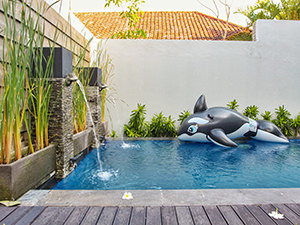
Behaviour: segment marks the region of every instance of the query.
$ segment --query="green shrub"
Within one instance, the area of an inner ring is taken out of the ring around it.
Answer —
[[[182,124],[187,117],[191,115],[191,113],[187,110],[188,111],[185,110],[180,113],[179,118],[180,119],[176,120],[180,122],[180,126]]]
[[[300,128],[300,115],[297,116],[297,117],[293,119],[291,123],[291,127],[293,128],[294,132],[294,136],[297,136],[299,132]]]
[[[257,115],[259,114],[258,107],[254,105],[250,106],[247,106],[246,109],[245,109],[243,114],[248,117],[252,119],[257,120]]]
[[[247,31],[242,31],[244,32],[240,32],[232,35],[227,38],[227,40],[236,41],[251,41],[253,40],[253,36],[251,32]]]
[[[236,100],[235,98],[234,100],[228,103],[227,102],[227,107],[230,109],[237,111],[237,109],[239,106],[237,101]]]
[[[275,119],[272,121],[277,127],[281,129],[282,133],[286,136],[292,136],[292,131],[291,127],[292,119],[289,117],[291,116],[290,112],[286,109],[285,110],[284,105],[282,105],[275,109],[276,119]]]
[[[264,120],[271,121],[272,115],[273,114],[269,111],[265,111],[265,112],[261,114],[261,115]]]
[[[155,114],[152,118],[150,125],[150,136],[153,137],[175,137],[177,132],[176,129],[175,124],[175,120],[172,119],[171,116],[167,117],[164,116],[162,112],[158,113],[160,114]]]
[[[128,137],[146,137],[148,134],[149,127],[147,122],[145,121],[146,109],[145,110],[146,106],[144,105],[138,104],[137,107],[139,107],[135,110],[132,110],[131,113],[129,123],[124,125],[124,135],[126,135]]]

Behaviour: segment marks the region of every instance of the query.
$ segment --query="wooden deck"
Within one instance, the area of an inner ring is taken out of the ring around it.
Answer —
[[[14,224],[19,225],[25,225],[29,224],[40,225],[55,225],[66,224],[64,225],[89,224],[118,225],[122,224],[139,225],[203,225],[240,225],[245,224],[249,225],[300,224],[300,204],[266,204],[262,205],[231,205],[209,206],[172,206],[142,207],[75,207],[32,206],[22,206],[9,208],[0,206],[0,225],[10,225]],[[267,215],[278,207],[280,213],[284,214],[285,218],[281,220],[276,220]]]

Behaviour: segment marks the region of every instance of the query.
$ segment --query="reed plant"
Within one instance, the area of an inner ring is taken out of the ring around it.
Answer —
[[[21,131],[24,119],[26,116],[26,109],[28,100],[24,85],[28,83],[27,70],[28,63],[31,57],[26,48],[26,46],[31,45],[32,40],[29,38],[30,34],[27,25],[31,19],[31,13],[23,2],[11,1],[7,1],[3,0],[2,4],[5,22],[3,30],[2,30],[4,39],[3,43],[1,63],[2,77],[1,102],[1,135],[0,139],[1,143],[1,156],[0,163],[9,163],[11,159],[11,154],[14,149],[15,153],[15,158],[19,160],[22,156],[21,149]],[[21,22],[17,21],[16,16],[17,8],[21,8]]]
[[[52,38],[52,42],[48,41],[47,45],[51,53],[45,59],[44,52],[44,46],[46,42],[44,34],[45,32],[45,24],[39,22],[41,21],[40,14],[46,11],[45,4],[40,4],[38,10],[41,13],[38,13],[36,18],[33,22],[33,24],[28,24],[27,26],[30,31],[30,38],[34,40],[32,48],[29,45],[28,50],[30,52],[33,63],[32,62],[28,68],[29,72],[29,85],[31,88],[29,92],[30,99],[29,104],[29,109],[31,113],[31,117],[34,119],[35,139],[35,150],[41,149],[49,145],[48,127],[49,125],[50,112],[49,107],[50,103],[50,99],[52,91],[52,84],[49,79],[53,77],[53,70],[54,52],[56,41],[58,37],[57,29]],[[28,128],[29,132],[32,129]]]
[[[114,71],[114,66],[106,48],[106,42],[102,40],[98,42],[96,50],[94,50],[94,58],[92,62],[92,66],[95,67],[101,68],[102,74],[101,82],[107,86],[107,88],[103,89],[101,93],[101,122],[103,123],[105,120],[105,115],[107,111],[109,115],[109,111],[106,103],[115,104],[116,96],[116,90],[113,84],[114,76],[115,76]]]
[[[34,152],[31,134],[32,132],[30,118],[33,117],[36,131],[35,149],[41,149],[49,144],[48,139],[49,104],[51,92],[51,86],[48,81],[51,71],[53,61],[51,55],[48,60],[45,72],[42,65],[44,59],[43,52],[45,27],[41,20],[41,16],[45,11],[45,7],[44,3],[38,4],[35,13],[32,9],[32,4],[24,1],[4,0],[2,4],[5,21],[4,27],[2,30],[4,39],[2,51],[1,65],[2,75],[2,84],[0,102],[0,108],[2,112],[0,116],[1,125],[0,126],[1,134],[0,139],[1,145],[1,154],[0,163],[4,163],[8,164],[11,160],[11,156],[15,151],[15,160],[22,158],[21,145],[21,130],[24,123],[28,132],[29,154]],[[27,116],[27,108],[30,112]],[[21,14],[17,12],[21,10]]]
[[[84,90],[82,91],[75,81],[73,85],[73,113],[74,133],[76,133],[81,132],[87,128],[87,108],[88,110],[85,100],[85,96],[87,96],[87,88],[89,84],[90,78],[89,74],[90,76],[91,69],[89,68],[82,69],[85,67],[86,63],[84,59],[85,55],[86,55],[87,49],[92,39],[90,39],[87,43],[85,47],[82,49],[81,48],[78,56],[73,56],[73,64],[74,66],[73,71],[78,78],[79,80],[82,84]]]

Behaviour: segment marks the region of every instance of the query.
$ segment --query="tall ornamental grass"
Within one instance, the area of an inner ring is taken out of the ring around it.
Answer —
[[[85,70],[81,69],[85,66],[86,62],[84,62],[84,58],[86,54],[87,49],[92,39],[90,39],[87,43],[85,47],[81,49],[78,56],[73,56],[73,63],[74,67],[73,71],[78,78],[79,80],[82,84],[84,88],[84,92],[83,94],[76,82],[73,85],[73,113],[74,133],[76,133],[81,132],[87,128],[87,106],[85,100],[84,95],[87,96],[87,87],[89,84],[90,79],[89,75],[90,73],[90,69]]]
[[[45,30],[45,24],[43,23],[39,26],[38,26],[40,19],[39,13],[37,18],[33,23],[28,25],[30,31],[31,37],[34,41],[33,43],[33,47],[28,46],[28,51],[31,51],[31,55],[33,63],[30,64],[29,71],[29,77],[30,75],[29,83],[30,89],[29,93],[30,99],[29,104],[29,108],[31,116],[34,120],[35,138],[35,150],[41,149],[49,145],[49,141],[48,130],[50,114],[49,106],[52,89],[52,84],[49,80],[49,78],[53,77],[53,70],[54,50],[56,41],[58,37],[57,29],[55,32],[52,39],[53,42],[48,41],[48,45],[50,49],[50,53],[47,59],[45,57],[43,53],[43,47],[46,41],[44,36]],[[38,11],[44,13],[45,11],[45,5],[40,5]],[[30,133],[28,137],[31,137]]]
[[[35,140],[36,150],[48,145],[48,134],[47,130],[49,117],[48,112],[51,90],[51,86],[46,79],[41,77],[46,73],[46,78],[50,73],[52,60],[50,56],[46,71],[42,71],[41,61],[43,57],[42,52],[44,41],[44,34],[45,28],[41,21],[40,15],[45,7],[38,6],[37,12],[33,12],[31,8],[32,4],[11,0],[3,0],[2,4],[5,21],[2,30],[2,34],[4,38],[2,50],[1,66],[2,78],[2,85],[0,99],[0,109],[2,113],[0,115],[0,141],[1,153],[0,164],[6,163],[7,164],[12,161],[11,156],[14,152],[16,161],[22,157],[21,146],[21,130],[24,122],[29,138],[29,153],[34,153],[31,134],[30,118],[32,115],[35,121],[36,132],[36,142]],[[29,117],[27,114],[27,107],[29,110]],[[35,66],[32,65],[32,61],[35,61]]]
[[[114,66],[105,46],[106,42],[102,41],[98,41],[97,48],[98,49],[94,50],[94,59],[91,66],[101,68],[102,73],[102,77],[101,82],[107,86],[108,88],[103,89],[101,92],[101,121],[104,122],[105,120],[105,116],[106,110],[109,114],[107,103],[115,104],[115,102],[116,98],[114,97],[116,93],[116,89],[113,87],[114,71]]]
[[[30,13],[27,12],[27,8],[23,2],[21,14],[21,22],[19,23],[16,19],[16,9],[18,2],[10,1],[2,1],[2,5],[5,19],[5,26],[3,30],[3,34],[4,38],[2,51],[1,66],[2,74],[1,105],[2,112],[1,115],[1,158],[0,163],[9,163],[11,159],[11,153],[14,148],[16,160],[22,158],[21,149],[21,130],[25,115],[25,112],[28,99],[25,93],[25,87],[26,79],[28,82],[27,71],[28,62],[30,62],[30,55],[26,49],[26,45],[30,45],[32,40],[29,37],[29,32],[26,25],[27,21],[31,20]]]

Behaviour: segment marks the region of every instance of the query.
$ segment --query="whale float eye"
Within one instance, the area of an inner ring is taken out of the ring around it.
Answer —
[[[188,127],[190,128],[187,129],[187,133],[188,132],[192,134],[196,133],[198,129],[198,126],[196,125],[192,125]]]

